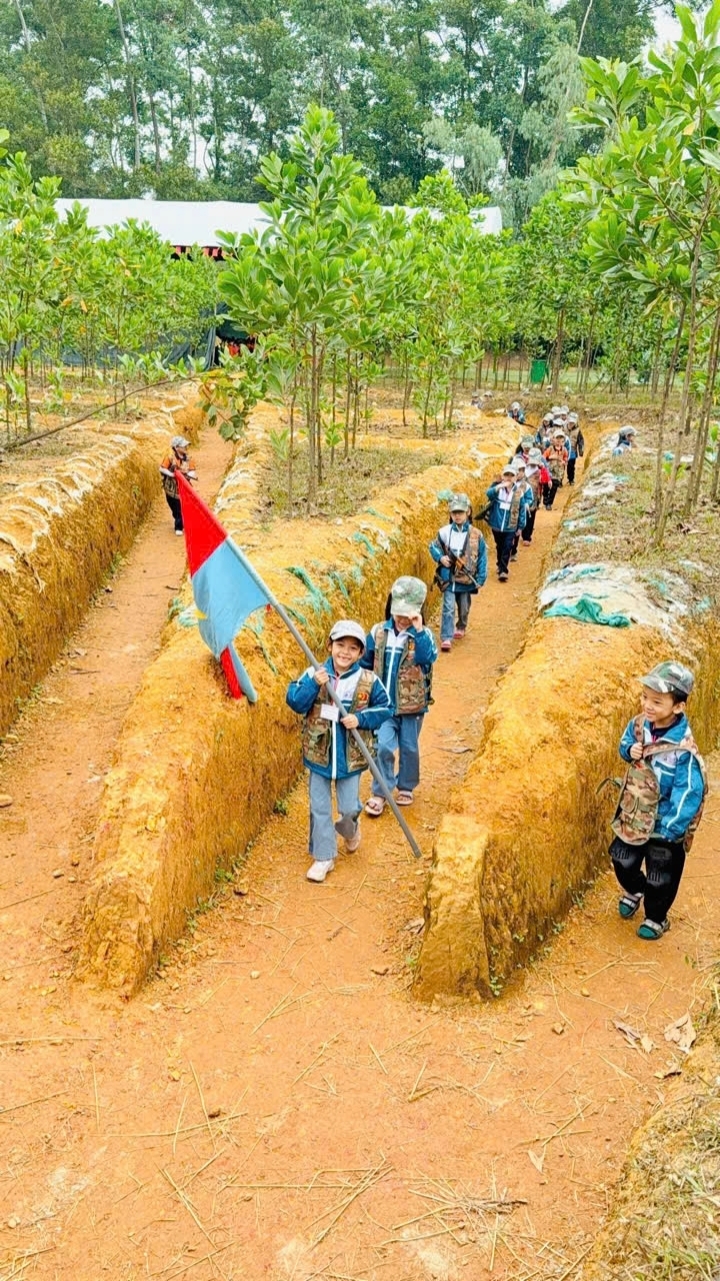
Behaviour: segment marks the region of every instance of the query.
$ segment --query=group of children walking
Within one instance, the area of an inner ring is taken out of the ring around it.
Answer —
[[[287,705],[303,717],[303,761],[309,772],[310,821],[308,881],[323,882],[336,865],[339,835],[351,855],[360,845],[360,775],[367,766],[354,732],[374,754],[383,785],[374,779],[364,813],[379,819],[391,794],[398,805],[411,806],[420,778],[419,742],[424,719],[432,701],[432,671],[439,652],[425,619],[426,585],[419,578],[404,576],[394,581],[384,617],[367,632],[356,620],[339,620],[329,632],[327,660],[317,669],[310,667],[288,687]],[[644,919],[637,931],[639,938],[657,941],[669,928],[668,912],[678,892],[686,856],[701,813],[707,789],[706,773],[687,720],[686,707],[694,676],[682,663],[664,662],[641,679],[641,712],[626,727],[618,751],[628,767],[621,785],[609,855],[622,892],[618,906],[621,918],[632,919],[644,903]],[[550,509],[563,482],[575,483],[575,462],[585,451],[578,418],[563,405],[546,414],[536,434],[522,436],[514,456],[487,491],[488,505],[484,512],[495,541],[499,581],[506,581],[520,541],[531,544],[539,506]],[[450,499],[448,520],[428,548],[437,567],[435,580],[442,593],[440,649],[446,652],[466,634],[472,598],[487,580],[487,547],[474,521],[469,497],[461,492]],[[333,784],[340,818],[334,820]],[[516,418],[521,406],[514,404],[509,415]],[[330,694],[331,687],[340,703],[337,707]]]

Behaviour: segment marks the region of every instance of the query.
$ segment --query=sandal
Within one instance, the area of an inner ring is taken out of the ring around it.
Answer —
[[[618,901],[618,910],[621,917],[628,920],[634,916],[639,908],[643,895],[641,893],[636,895],[626,894]]]
[[[365,805],[365,812],[372,817],[378,817],[383,813],[386,802],[384,798],[372,795],[367,801]]]
[[[413,804],[413,793],[408,791],[398,791],[396,798],[396,801],[399,806],[407,806]]]
[[[670,929],[670,922],[666,917],[665,921],[659,924],[647,919],[638,927],[637,936],[642,939],[649,940],[657,940],[666,932]]]

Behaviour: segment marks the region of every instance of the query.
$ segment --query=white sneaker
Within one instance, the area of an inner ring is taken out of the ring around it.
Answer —
[[[361,839],[360,825],[358,821],[356,835],[351,839],[345,838],[345,849],[348,854],[356,852],[359,847]]]
[[[334,869],[335,864],[335,860],[326,860],[320,861],[314,860],[306,875],[309,881],[320,883],[324,882],[328,873]]]
[[[180,530],[175,530],[175,535],[178,537],[183,537],[184,535],[184,531]]]

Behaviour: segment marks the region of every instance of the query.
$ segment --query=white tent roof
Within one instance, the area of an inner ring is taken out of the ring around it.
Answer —
[[[103,230],[108,227],[122,224],[130,219],[149,223],[165,241],[178,246],[199,245],[205,247],[220,245],[218,232],[246,233],[265,222],[265,218],[258,204],[226,201],[165,201],[138,199],[105,200],[80,198],[77,202],[88,209],[88,225]],[[478,212],[477,219],[486,233],[494,234],[502,231],[502,215],[499,207],[487,207]],[[75,201],[68,199],[57,199],[58,214],[63,217]]]

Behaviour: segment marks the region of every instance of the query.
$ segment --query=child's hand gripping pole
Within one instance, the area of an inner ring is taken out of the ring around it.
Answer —
[[[381,790],[384,798],[390,807],[409,845],[414,856],[418,859],[422,858],[422,854],[411,831],[386,784],[384,779],[372,755],[361,736],[355,728],[347,731],[353,738],[360,750],[374,778]],[[346,714],[341,700],[329,682],[326,690],[342,716]],[[322,666],[313,658],[307,646],[301,641],[306,654],[310,656],[311,661],[316,670]]]
[[[275,610],[298,644],[315,672],[322,667],[288,613],[265,583],[241,549],[233,543],[233,549],[250,576],[263,593],[269,605]],[[391,809],[415,857],[422,858],[422,853],[417,844],[414,837],[387,786],[372,756],[356,729],[346,731],[351,733],[384,797]],[[329,684],[328,692],[342,716],[346,715],[342,702]]]

